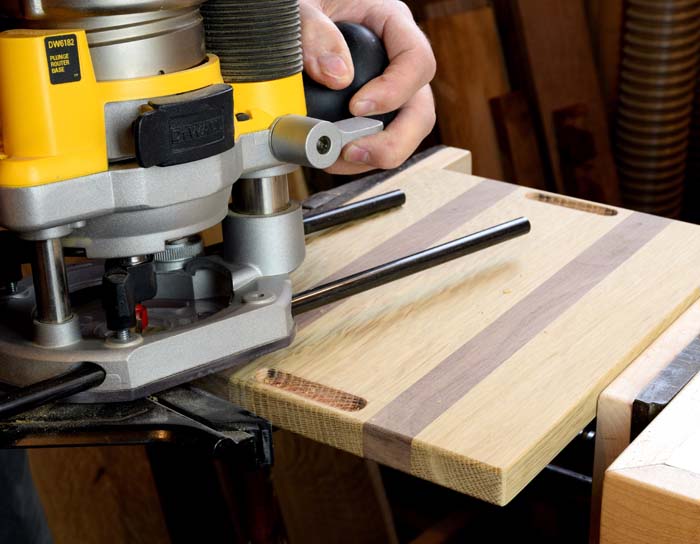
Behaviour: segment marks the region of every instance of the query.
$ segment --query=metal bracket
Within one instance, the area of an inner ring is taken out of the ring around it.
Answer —
[[[638,394],[633,403],[630,436],[630,441],[634,440],[646,427],[700,371],[700,336],[693,339],[665,368],[661,370],[647,386]]]
[[[272,444],[272,428],[270,423],[228,402],[195,387],[186,385],[171,389],[150,397],[130,402],[85,405],[57,403],[43,406],[9,420],[0,422],[0,448],[24,448],[147,444],[161,443],[202,448],[218,458],[224,457],[237,463],[243,468],[251,470],[271,465],[273,461]]]

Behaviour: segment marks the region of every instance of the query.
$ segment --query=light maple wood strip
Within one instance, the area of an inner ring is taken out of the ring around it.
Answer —
[[[700,375],[693,379],[618,458],[605,474],[601,523],[601,544],[640,543],[692,543],[700,541]]]
[[[603,480],[605,471],[630,443],[632,405],[636,397],[651,381],[700,332],[700,303],[696,302],[680,317],[603,391],[598,399],[596,419],[596,438],[591,507],[590,540],[593,544],[598,541],[600,534],[600,520]]]
[[[313,285],[347,266],[349,256],[358,259],[392,238],[404,243],[401,232],[411,234],[418,223],[439,233],[436,244],[525,214],[534,226],[529,235],[349,299],[329,310],[322,318],[301,323],[293,346],[206,382],[219,393],[297,434],[367,457],[498,504],[505,504],[593,418],[598,394],[699,296],[700,280],[694,272],[700,264],[700,228],[662,219],[517,188],[476,214],[467,214],[462,224],[435,211],[474,187],[500,189],[500,184],[425,165],[389,181],[392,187],[403,187],[412,205],[377,219],[346,226],[312,240],[306,263],[293,277],[294,284]],[[276,375],[297,377],[305,388],[302,394],[276,384]],[[483,344],[474,357],[466,346],[477,341]],[[341,397],[352,402],[333,403]]]

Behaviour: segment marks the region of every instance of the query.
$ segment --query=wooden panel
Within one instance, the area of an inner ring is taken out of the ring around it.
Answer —
[[[591,508],[591,519],[590,542],[597,542],[599,537],[603,478],[606,470],[630,443],[632,404],[637,396],[663,368],[665,368],[682,349],[693,340],[700,330],[700,302],[696,302],[609,385],[599,396],[596,420],[596,439]]]
[[[513,86],[529,92],[531,102],[538,108],[557,190],[563,192],[576,190],[576,185],[566,178],[562,163],[566,158],[561,152],[554,119],[555,112],[580,104],[587,109],[587,123],[596,153],[591,162],[590,179],[594,182],[585,193],[570,193],[580,197],[613,204],[619,202],[619,187],[610,144],[607,117],[594,61],[583,0],[494,0],[498,9]]]
[[[622,454],[606,472],[604,483],[601,534],[601,544],[624,544],[634,542],[639,544],[688,543],[700,541],[700,375],[686,386],[670,404]]]
[[[623,0],[587,0],[586,5],[593,48],[609,120],[610,121],[615,110],[618,92],[623,19]]]
[[[509,88],[503,60],[501,47],[492,8],[483,2],[457,1],[426,2],[423,8],[425,18],[422,25],[432,44],[438,63],[437,75],[432,85],[435,94],[441,140],[444,144],[469,149],[474,156],[474,170],[476,174],[496,179],[503,179],[503,171],[495,129],[489,110],[489,99],[507,93]]]
[[[546,179],[543,168],[531,110],[524,93],[516,91],[499,97],[493,98],[490,103],[496,129],[504,167],[505,181],[539,189],[546,189]]]
[[[699,296],[700,227],[627,211],[607,208],[453,172],[441,167],[454,159],[456,151],[447,148],[371,190],[375,194],[401,186],[409,198],[403,209],[311,237],[306,261],[293,277],[296,291],[522,215],[530,217],[534,229],[530,235],[299,317],[297,337],[292,346],[207,382],[217,392],[292,431],[497,504],[506,504],[594,417],[597,397],[607,384]]]
[[[334,542],[350,542],[391,544],[398,542],[395,532],[390,509],[385,493],[378,467],[375,463],[288,432],[279,431],[274,434],[275,452],[275,463],[272,474],[276,494],[285,523],[287,535],[291,544],[301,543],[308,544]]]
[[[49,525],[56,543],[132,543],[154,544],[170,542],[149,464],[143,447],[125,447],[44,449],[30,450],[30,460],[32,473],[44,507]]]

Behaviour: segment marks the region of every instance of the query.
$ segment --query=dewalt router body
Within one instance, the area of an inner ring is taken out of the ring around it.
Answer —
[[[77,401],[120,401],[136,398],[226,367],[235,361],[287,345],[293,336],[292,291],[289,274],[303,262],[305,251],[301,207],[288,198],[287,175],[301,165],[322,169],[334,164],[346,142],[383,130],[380,120],[358,118],[323,120],[307,116],[303,77],[298,0],[136,0],[13,0],[0,7],[0,84],[0,226],[5,227],[0,305],[0,381],[27,389],[68,374],[84,384],[71,391]],[[198,233],[221,222],[224,242],[220,254],[206,256]],[[524,232],[522,223],[489,237],[489,245]],[[63,252],[79,252],[92,261],[66,267]],[[32,277],[20,278],[19,266],[31,261]]]

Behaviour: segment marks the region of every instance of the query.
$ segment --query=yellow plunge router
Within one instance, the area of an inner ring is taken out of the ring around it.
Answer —
[[[299,9],[296,1],[175,0],[134,2],[15,0],[0,9],[0,107],[0,224],[8,262],[0,274],[0,380],[22,386],[69,372],[85,361],[98,366],[103,376],[99,384],[73,400],[127,400],[220,369],[238,360],[290,343],[294,329],[289,274],[302,263],[305,253],[301,205],[289,199],[287,175],[302,165],[323,169],[335,163],[345,143],[382,130],[382,122],[359,118],[335,123],[307,116],[302,67]],[[221,222],[224,240],[220,254],[206,256],[199,233]],[[64,262],[65,251],[99,261],[67,268]],[[21,278],[21,264],[32,261],[33,277]]]

